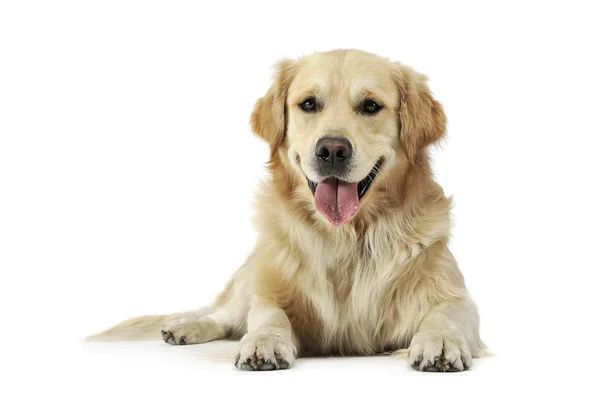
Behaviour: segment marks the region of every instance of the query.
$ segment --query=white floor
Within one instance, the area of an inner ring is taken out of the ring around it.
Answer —
[[[419,399],[432,397],[449,398],[480,398],[597,397],[596,390],[589,387],[593,384],[592,369],[570,357],[565,350],[550,350],[544,353],[525,353],[521,350],[476,360],[473,369],[460,373],[424,373],[413,371],[404,360],[388,356],[343,358],[302,358],[289,370],[257,372],[240,371],[234,368],[231,361],[237,342],[220,341],[201,345],[173,346],[157,341],[141,342],[89,343],[58,337],[40,343],[22,342],[9,339],[2,346],[8,350],[0,356],[4,370],[0,374],[0,398],[99,398],[108,399],[129,398],[251,398],[255,397],[296,398],[364,398],[385,397]]]
[[[438,394],[447,397],[488,397],[492,394],[504,392],[511,386],[504,385],[508,378],[514,381],[520,379],[518,373],[509,376],[511,368],[506,366],[506,359],[500,356],[476,360],[473,369],[467,372],[446,374],[416,372],[409,368],[406,360],[391,357],[315,358],[299,359],[294,367],[288,370],[265,372],[246,372],[235,369],[230,360],[237,343],[222,341],[202,345],[172,346],[159,342],[107,343],[77,343],[73,348],[75,368],[69,371],[63,387],[57,387],[69,392],[68,397],[105,398],[170,397],[226,398],[231,397],[303,397],[318,398],[390,396],[401,398],[409,396],[418,397]],[[63,370],[53,370],[63,375]]]

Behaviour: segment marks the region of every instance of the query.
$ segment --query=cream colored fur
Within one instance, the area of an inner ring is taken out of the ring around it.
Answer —
[[[165,341],[174,344],[195,344],[228,337],[241,338],[235,365],[244,370],[266,370],[291,367],[297,356],[328,354],[376,354],[408,349],[409,362],[415,369],[425,371],[460,371],[471,367],[472,359],[485,353],[480,337],[478,313],[465,287],[463,278],[448,247],[451,202],[432,178],[427,151],[428,146],[442,139],[445,131],[445,114],[430,92],[424,76],[407,67],[367,53],[350,50],[337,50],[279,63],[274,85],[257,103],[252,118],[253,131],[268,142],[271,149],[270,178],[261,184],[257,201],[258,217],[256,223],[259,236],[255,249],[216,301],[212,310],[165,316],[147,316],[122,323],[91,339],[130,339],[147,337],[150,332],[158,337],[161,329]],[[350,180],[359,181],[366,176],[379,158],[384,160],[381,170],[360,204],[359,210],[346,225],[336,228],[317,212],[306,178],[316,181],[318,177],[311,162],[316,140],[331,133],[349,138],[355,149]],[[383,107],[376,116],[363,116],[352,107],[365,98],[376,99]],[[325,105],[319,113],[309,115],[297,107],[308,95],[319,98]]]

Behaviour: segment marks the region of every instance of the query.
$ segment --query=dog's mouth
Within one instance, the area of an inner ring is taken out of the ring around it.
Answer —
[[[308,184],[315,198],[315,205],[318,211],[326,217],[334,226],[339,227],[345,224],[358,210],[360,201],[366,194],[373,183],[383,163],[383,157],[377,161],[377,162],[367,176],[362,180],[358,182],[347,182],[334,177],[329,177],[318,183],[312,181],[307,178]]]

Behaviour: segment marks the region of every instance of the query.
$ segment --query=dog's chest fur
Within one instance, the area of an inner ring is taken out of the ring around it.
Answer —
[[[413,290],[423,289],[417,270],[411,267],[411,262],[421,251],[420,245],[408,245],[405,240],[383,225],[376,225],[360,236],[351,234],[328,237],[321,237],[310,231],[297,230],[293,242],[297,250],[293,251],[296,261],[285,263],[300,265],[289,272],[294,274],[289,276],[299,294],[307,300],[301,304],[293,304],[288,311],[292,313],[307,313],[310,317],[303,315],[292,316],[293,328],[297,330],[304,347],[308,346],[315,353],[371,354],[406,347],[424,315],[423,310],[427,308],[426,304],[417,302],[424,296],[412,295]]]

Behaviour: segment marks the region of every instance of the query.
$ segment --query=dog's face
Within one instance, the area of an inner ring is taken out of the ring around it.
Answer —
[[[295,175],[294,181],[300,182],[314,198],[315,208],[336,227],[345,225],[369,198],[375,186],[385,187],[386,176],[398,170],[394,166],[414,161],[422,149],[442,136],[445,129],[445,118],[440,105],[432,98],[423,75],[374,55],[362,52],[338,50],[326,53],[317,53],[297,61],[285,61],[280,64],[275,83],[264,97],[258,101],[252,116],[253,130],[271,144],[272,156],[282,156],[281,166],[290,170],[286,172]]]

